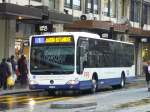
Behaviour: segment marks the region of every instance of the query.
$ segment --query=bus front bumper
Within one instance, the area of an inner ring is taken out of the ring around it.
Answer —
[[[29,85],[29,88],[34,90],[39,89],[45,89],[58,90],[78,90],[79,88],[79,84],[71,85],[66,84],[64,85],[44,85],[32,84],[34,85]]]

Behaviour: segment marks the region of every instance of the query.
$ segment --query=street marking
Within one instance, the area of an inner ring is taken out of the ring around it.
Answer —
[[[9,100],[15,100],[27,98],[32,98],[29,96],[20,96],[14,97],[16,96],[13,96],[5,98],[0,98],[0,102],[3,101],[9,101],[7,100],[11,101]]]
[[[69,99],[74,98],[72,97],[62,97],[58,98],[50,99],[39,101],[33,102],[36,104],[49,102],[52,101],[50,102],[55,101],[57,101]],[[25,104],[31,104],[29,103],[22,103]]]
[[[13,97],[11,95],[7,95],[5,96],[0,96],[0,100],[2,98],[6,98]]]
[[[48,98],[49,99],[50,98],[54,98],[52,97],[36,97],[38,98],[33,97],[32,99],[32,97],[27,99],[23,99],[17,100],[19,99],[13,100],[12,100],[1,102],[2,103],[17,103],[27,101],[36,100],[34,101],[39,100],[40,100]]]

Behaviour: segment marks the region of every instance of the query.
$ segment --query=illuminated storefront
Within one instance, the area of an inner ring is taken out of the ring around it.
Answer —
[[[150,42],[146,42],[148,43],[143,43],[142,50],[142,56],[143,62],[148,62],[146,61],[150,60]]]

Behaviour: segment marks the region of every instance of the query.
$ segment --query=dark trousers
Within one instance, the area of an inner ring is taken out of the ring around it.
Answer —
[[[20,74],[20,84],[22,85],[26,85],[27,83],[27,74]]]
[[[1,85],[5,91],[7,88],[7,77],[3,77],[1,81]]]

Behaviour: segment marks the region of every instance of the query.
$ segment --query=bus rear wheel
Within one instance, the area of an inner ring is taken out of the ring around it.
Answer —
[[[125,76],[123,74],[121,77],[121,81],[120,86],[121,88],[125,87]]]

